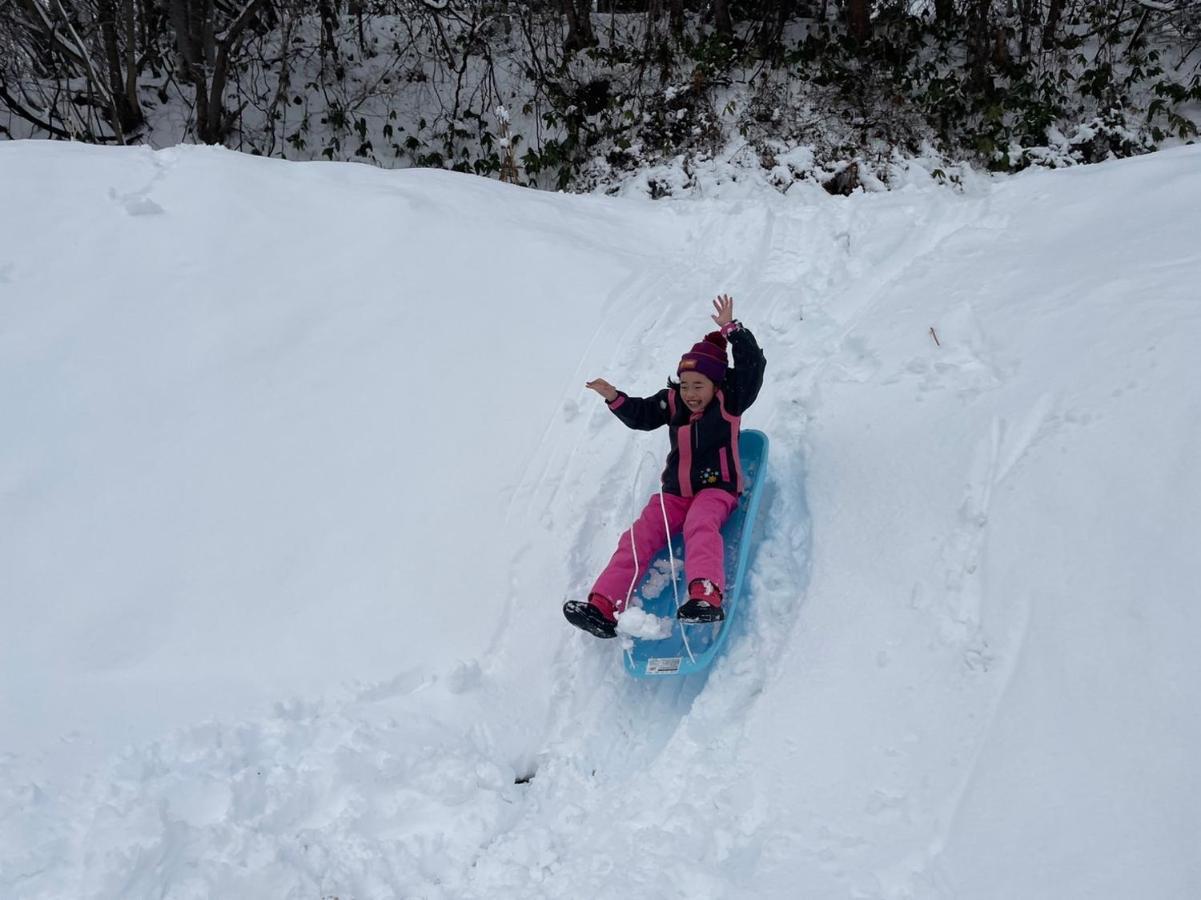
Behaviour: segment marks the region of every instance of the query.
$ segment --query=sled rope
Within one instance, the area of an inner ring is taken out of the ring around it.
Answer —
[[[638,579],[639,569],[636,543],[634,539],[634,530],[637,520],[635,520],[628,531],[634,564],[633,569],[633,574],[622,609],[622,613],[628,608]],[[651,455],[649,451],[640,458],[631,485],[631,513],[637,510],[637,489],[643,465],[647,457]],[[632,646],[625,648],[625,653],[630,663],[633,664]]]
[[[636,542],[634,538],[634,530],[637,520],[635,520],[628,532],[634,564],[633,569],[633,574],[622,609],[623,611],[628,608],[631,601],[635,586],[638,580],[639,568]],[[634,477],[631,483],[631,507],[632,513],[638,509],[637,497],[637,490],[643,465],[647,457],[651,455],[649,451],[642,456],[636,469]]]
[[[662,490],[658,492],[663,519],[670,564],[670,575],[676,610],[680,608],[680,595],[676,572],[676,565],[669,522]],[[639,577],[640,570],[634,533],[635,521],[628,531],[634,565],[634,573],[621,611],[628,609]],[[631,484],[631,510],[638,510],[638,486],[643,466],[647,458],[655,459],[649,450],[640,459]],[[684,626],[680,624],[680,633],[686,651],[691,662],[695,663],[695,657],[691,649]],[[633,659],[632,650],[628,647],[625,652],[632,665]]]
[[[660,504],[664,522],[670,565],[671,580],[675,605],[677,612],[681,606],[679,588],[676,575],[676,566],[672,544],[672,538],[665,506],[665,502],[662,489],[659,493]],[[695,657],[692,652],[684,624],[679,624],[680,633],[683,644],[691,662],[695,663]]]

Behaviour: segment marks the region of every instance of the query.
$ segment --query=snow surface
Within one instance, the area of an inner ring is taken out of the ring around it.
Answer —
[[[160,151],[21,142],[0,144],[0,890],[4,898],[997,898],[1201,897],[1201,561],[1201,378],[1201,147],[1086,168],[968,182],[958,194],[915,176],[904,190],[836,199],[801,183],[784,195],[735,183],[680,203],[552,195],[443,172],[275,162],[197,146]],[[745,422],[773,439],[763,537],[737,631],[707,678],[630,681],[614,646],[569,629],[558,605],[585,592],[652,479],[666,437],[625,431],[582,382],[599,375],[636,394],[656,390],[707,324],[708,298],[726,290],[766,350],[768,382]]]

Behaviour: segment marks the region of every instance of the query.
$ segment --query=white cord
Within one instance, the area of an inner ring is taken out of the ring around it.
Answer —
[[[667,515],[663,492],[660,488],[658,492],[663,520],[670,564],[670,575],[673,591],[675,606],[678,612],[681,605],[670,525]],[[634,538],[634,529],[641,515],[630,526],[629,533],[633,562],[633,574],[622,612],[629,608],[638,578],[639,572],[636,542]],[[640,460],[631,484],[631,509],[638,509],[638,485],[643,465],[649,456],[654,461],[654,455],[648,450]],[[681,638],[690,660],[695,663],[695,657],[691,649],[683,624],[679,623]],[[627,648],[625,653],[632,660],[632,651]]]
[[[672,545],[672,537],[666,511],[663,492],[660,488],[659,495],[661,509],[663,517],[670,563],[671,581],[673,589],[674,599],[677,613],[681,605],[676,573],[676,567]],[[695,658],[692,652],[683,623],[679,623],[680,633],[684,646],[690,660],[695,663]]]
[[[626,599],[621,612],[624,613],[629,607],[638,577],[637,547],[634,538],[634,529],[638,521],[636,518],[629,528],[629,534],[634,565],[632,579],[628,589]],[[648,450],[640,459],[633,479],[631,483],[631,511],[638,510],[637,488],[642,468],[647,457],[652,456]],[[625,648],[625,654],[633,665],[632,642],[628,642],[632,645]]]
[[[676,576],[676,566],[671,538],[670,527],[666,511],[663,491],[661,489],[658,493],[664,523],[665,533],[667,536],[667,546],[670,563],[671,580],[673,591],[675,604],[677,612],[681,605],[678,586]]]
[[[636,543],[634,537],[634,530],[638,520],[636,518],[629,528],[629,535],[633,559],[633,574],[622,611],[628,609],[638,578],[639,569]],[[631,510],[638,510],[638,500],[637,489],[643,465],[647,457],[652,455],[647,451],[640,459],[635,475],[631,483]]]

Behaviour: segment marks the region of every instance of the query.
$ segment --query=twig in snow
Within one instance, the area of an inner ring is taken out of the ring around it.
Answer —
[[[935,342],[936,346],[941,347],[941,343],[933,326],[929,327],[929,333]]]

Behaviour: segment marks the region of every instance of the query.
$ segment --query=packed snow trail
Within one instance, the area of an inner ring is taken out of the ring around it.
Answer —
[[[709,198],[667,203],[544,195],[443,173],[273,163],[200,147],[157,153],[38,144],[0,144],[0,189],[19,212],[0,226],[0,418],[22,424],[5,435],[0,474],[0,624],[7,635],[0,720],[0,895],[19,897],[507,897],[1188,898],[1201,894],[1201,788],[1191,766],[1201,748],[1197,537],[1201,537],[1201,398],[1195,377],[1201,274],[1201,154],[1194,147],[1106,166],[940,188],[918,169],[900,191],[838,199],[798,184],[787,195],[715,180]],[[666,438],[627,431],[580,385],[597,374],[636,394],[656,390],[707,324],[707,298],[727,290],[768,355],[768,382],[745,422],[772,436],[772,466],[749,596],[726,652],[705,678],[630,681],[614,648],[568,629],[558,604],[586,590],[655,477]]]

